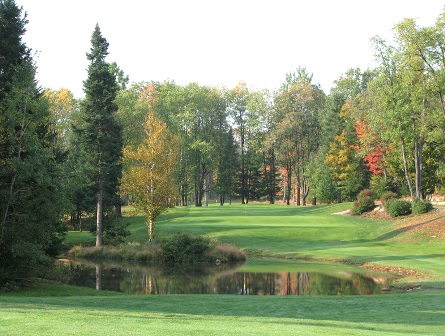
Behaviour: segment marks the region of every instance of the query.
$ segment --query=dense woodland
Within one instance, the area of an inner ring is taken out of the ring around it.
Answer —
[[[234,200],[246,203],[254,201],[281,202],[298,206],[355,200],[360,191],[371,188],[377,196],[388,190],[414,201],[442,191],[445,184],[444,156],[445,96],[445,13],[439,13],[435,26],[419,27],[413,19],[406,19],[395,25],[393,45],[376,36],[371,43],[378,65],[375,69],[349,69],[337,80],[328,94],[322,90],[307,68],[301,67],[285,75],[281,87],[276,90],[252,91],[243,81],[233,88],[202,86],[196,83],[180,86],[173,81],[132,83],[118,64],[107,62],[108,44],[97,24],[91,38],[91,47],[86,56],[90,63],[84,85],[85,98],[77,100],[68,89],[52,90],[40,87],[35,79],[36,68],[31,51],[22,41],[27,22],[25,10],[17,6],[13,0],[0,0],[0,260],[0,282],[31,277],[58,254],[68,222],[76,229],[90,229],[83,226],[85,217],[95,218],[96,245],[120,243],[127,233],[119,220],[121,206],[129,202],[146,214],[150,240],[154,239],[154,221],[161,212],[172,206],[204,206],[211,202],[227,206]]]

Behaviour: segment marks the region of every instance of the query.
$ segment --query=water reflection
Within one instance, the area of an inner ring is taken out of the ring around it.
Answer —
[[[331,274],[313,272],[246,273],[238,271],[238,266],[230,267],[226,265],[209,267],[198,265],[186,268],[171,268],[145,267],[138,265],[98,265],[87,263],[71,263],[59,265],[67,271],[66,282],[72,285],[84,286],[104,290],[115,291],[130,294],[154,295],[159,294],[227,294],[250,295],[365,295],[382,293],[392,279],[387,275],[376,275],[346,272]]]

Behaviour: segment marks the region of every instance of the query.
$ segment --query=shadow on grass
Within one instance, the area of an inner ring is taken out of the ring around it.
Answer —
[[[415,229],[444,218],[445,216],[442,216],[429,220],[416,224],[407,226],[400,228],[394,230],[384,234],[373,240],[377,241],[381,241],[391,239],[403,233],[411,231]]]
[[[367,296],[329,297],[294,297],[261,296],[241,297],[237,295],[192,295],[143,296],[79,297],[51,298],[41,297],[12,297],[0,298],[2,304],[0,311],[6,312],[10,310],[28,312],[45,309],[45,311],[80,311],[86,314],[92,314],[99,319],[116,316],[138,320],[142,318],[159,319],[176,319],[190,322],[197,318],[222,319],[229,317],[254,319],[259,323],[265,319],[277,319],[268,322],[284,324],[291,323],[333,328],[371,329],[375,332],[388,332],[393,333],[399,330],[404,333],[435,332],[439,332],[445,323],[445,311],[444,291],[429,291],[406,294]],[[358,325],[345,325],[345,323],[357,323]]]

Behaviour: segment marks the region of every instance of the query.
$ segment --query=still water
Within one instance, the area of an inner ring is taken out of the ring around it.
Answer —
[[[104,290],[120,292],[128,294],[150,295],[169,294],[225,294],[248,295],[363,295],[378,294],[387,292],[387,287],[392,280],[390,276],[382,274],[381,275],[346,272],[337,272],[333,274],[328,274],[320,272],[294,272],[254,273],[238,271],[239,267],[230,267],[226,265],[216,266],[204,266],[200,265],[186,268],[174,267],[164,268],[135,265],[102,265],[86,263],[69,262],[59,266],[64,268],[65,282],[72,285],[84,286]]]

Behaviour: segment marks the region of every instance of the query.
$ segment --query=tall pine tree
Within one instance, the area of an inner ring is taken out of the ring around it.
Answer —
[[[0,287],[5,283],[36,276],[38,270],[49,265],[51,259],[47,256],[55,256],[58,252],[58,247],[63,239],[64,227],[60,221],[63,201],[61,182],[61,158],[54,147],[54,135],[48,105],[37,87],[35,76],[36,70],[30,55],[30,51],[22,41],[22,37],[25,32],[26,16],[13,0],[0,0],[0,261]]]
[[[96,195],[96,246],[102,246],[104,211],[118,204],[119,200],[117,192],[122,170],[121,164],[122,148],[122,129],[115,117],[115,113],[118,107],[115,103],[118,87],[115,76],[110,69],[110,65],[105,59],[108,54],[108,42],[101,34],[100,28],[96,24],[91,40],[91,49],[86,58],[91,62],[88,68],[88,77],[84,84],[85,98],[81,104],[82,122],[80,127],[77,131],[81,145],[85,174]]]

